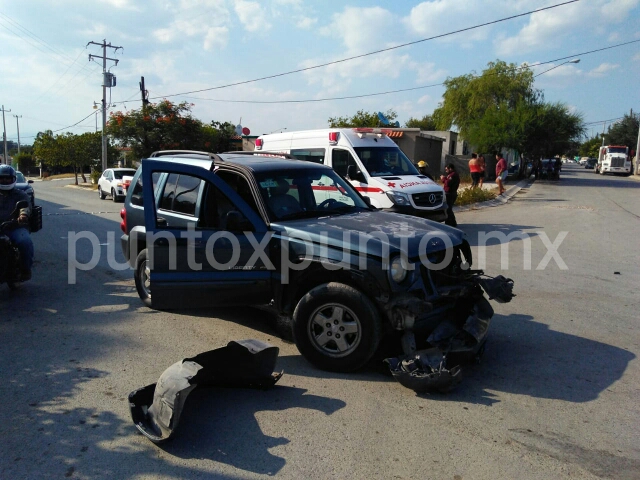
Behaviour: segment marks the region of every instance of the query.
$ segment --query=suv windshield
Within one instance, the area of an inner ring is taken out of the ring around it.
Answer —
[[[282,171],[257,172],[255,176],[262,196],[269,212],[269,216],[272,221],[300,219],[355,212],[370,209],[363,200],[354,190],[348,182],[343,179],[332,170],[327,168],[311,169],[305,168]]]
[[[420,174],[414,165],[398,147],[356,147],[354,149],[370,176],[377,177],[403,175],[418,175]]]

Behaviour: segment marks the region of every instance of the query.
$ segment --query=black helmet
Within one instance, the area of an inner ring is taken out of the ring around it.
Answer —
[[[14,168],[9,165],[0,165],[0,190],[4,190],[7,191],[13,189],[15,186],[17,178]]]

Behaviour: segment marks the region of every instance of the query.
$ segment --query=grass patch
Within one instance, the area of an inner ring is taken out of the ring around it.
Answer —
[[[73,178],[76,176],[72,173],[65,173],[67,174],[63,174],[51,175],[43,178],[44,181],[58,179],[64,179]],[[81,181],[81,177],[79,175],[79,181]]]
[[[496,198],[496,193],[491,190],[487,190],[479,188],[468,188],[464,190],[459,192],[455,205],[459,206],[472,204],[475,203],[487,201]]]

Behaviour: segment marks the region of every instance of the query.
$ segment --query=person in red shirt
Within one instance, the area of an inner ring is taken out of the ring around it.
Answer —
[[[508,173],[506,160],[504,159],[502,155],[498,153],[496,156],[497,161],[496,168],[496,182],[499,188],[499,195],[503,194],[505,190],[504,186],[504,182],[506,179]]]
[[[455,170],[454,164],[450,163],[445,166],[445,175],[441,175],[440,179],[443,183],[443,187],[448,206],[447,211],[447,219],[445,220],[445,224],[450,226],[457,227],[457,222],[453,211],[453,207],[457,198],[457,192],[460,182],[459,176]]]
[[[478,186],[480,181],[480,177],[481,169],[478,158],[476,153],[472,153],[468,164],[472,180],[471,188],[474,188]]]

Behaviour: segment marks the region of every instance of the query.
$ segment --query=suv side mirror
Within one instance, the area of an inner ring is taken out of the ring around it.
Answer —
[[[356,180],[358,181],[365,182],[365,179],[362,173],[358,168],[356,165],[349,165],[347,168],[347,178],[350,180]]]

